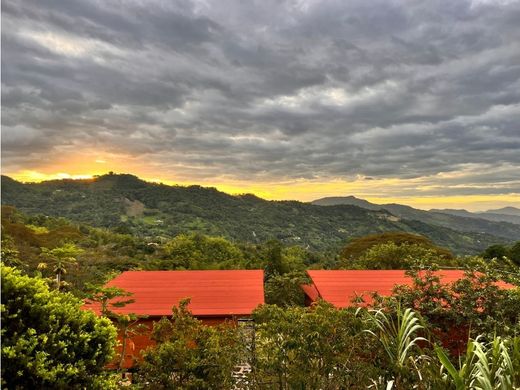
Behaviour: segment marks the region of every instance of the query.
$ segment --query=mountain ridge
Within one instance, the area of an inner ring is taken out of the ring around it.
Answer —
[[[230,195],[211,188],[196,186],[172,186],[144,181],[133,175],[125,174],[121,175],[109,174],[90,179],[74,180],[57,180],[39,183],[21,183],[2,175],[2,204],[10,204],[29,214],[44,214],[64,217],[79,223],[86,223],[96,226],[115,228],[144,236],[157,237],[169,237],[186,232],[197,232],[210,235],[218,235],[242,242],[257,242],[275,238],[287,243],[300,245],[318,250],[327,250],[344,244],[348,239],[374,233],[389,231],[404,231],[427,236],[439,245],[448,247],[458,253],[477,253],[493,243],[504,243],[512,241],[512,237],[495,235],[484,232],[463,232],[440,226],[432,225],[418,219],[408,219],[400,217],[388,210],[369,210],[353,205],[342,205],[323,207],[296,201],[268,201],[250,194]]]
[[[397,204],[393,203],[389,204],[375,204],[359,198],[349,196],[345,197],[322,198],[310,203],[322,206],[329,206],[341,204],[350,204],[351,201],[357,204],[368,204],[371,210],[385,210],[401,218],[412,220],[420,220],[426,223],[450,228],[461,231],[470,232],[483,232],[509,238],[513,240],[520,236],[520,220],[517,221],[515,216],[505,216],[496,220],[496,215],[492,214],[485,214],[485,217],[481,217],[480,214],[472,213],[466,210],[458,210],[451,212],[446,212],[434,210],[429,211],[416,209],[410,206]]]

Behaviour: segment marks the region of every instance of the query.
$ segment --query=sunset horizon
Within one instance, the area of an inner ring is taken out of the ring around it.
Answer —
[[[125,174],[133,175],[144,181],[152,183],[160,183],[172,186],[176,185],[185,186],[199,185],[203,187],[211,187],[228,194],[235,195],[252,194],[262,199],[280,201],[286,200],[291,201],[309,202],[328,197],[344,197],[353,196],[359,199],[363,199],[375,204],[401,204],[423,210],[438,209],[462,209],[472,212],[479,212],[506,207],[515,207],[520,208],[520,196],[516,194],[489,195],[445,196],[436,197],[432,196],[416,197],[403,195],[399,196],[384,196],[374,193],[379,186],[386,188],[402,188],[403,182],[388,179],[383,185],[380,180],[369,180],[375,191],[371,192],[366,187],[366,178],[361,178],[348,182],[339,179],[326,182],[315,180],[297,180],[282,182],[251,183],[238,181],[222,182],[214,182],[210,180],[194,182],[179,180],[165,176],[148,177],[137,172],[123,171],[100,170],[92,173],[82,173],[71,174],[63,172],[53,174],[49,174],[36,171],[26,171],[11,173],[3,172],[2,174],[23,183],[37,183],[54,180],[87,180],[112,173],[120,175]]]

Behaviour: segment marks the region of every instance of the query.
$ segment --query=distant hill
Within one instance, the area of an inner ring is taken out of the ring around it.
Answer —
[[[506,207],[498,209],[492,210],[488,210],[483,213],[487,214],[493,214],[508,215],[519,216],[520,218],[520,209],[515,207]]]
[[[397,204],[386,204],[380,205],[371,203],[361,199],[350,196],[346,197],[323,198],[312,202],[312,204],[326,206],[345,204],[353,204],[360,205],[364,204],[364,208],[372,210],[385,210],[398,217],[410,220],[418,220],[428,224],[450,228],[458,231],[487,233],[512,240],[516,240],[520,239],[520,224],[514,224],[516,216],[511,216],[504,215],[502,219],[494,220],[496,214],[479,214],[471,213],[465,210],[434,210],[426,211],[413,208],[409,206]],[[507,223],[504,219],[508,219]]]
[[[209,188],[197,186],[174,186],[145,182],[134,176],[109,174],[88,180],[60,180],[24,184],[2,175],[2,203],[12,205],[28,214],[39,214],[64,217],[76,222],[126,231],[145,237],[160,240],[185,232],[198,232],[210,235],[219,235],[241,242],[262,242],[274,237],[288,244],[298,244],[308,248],[321,251],[338,248],[350,238],[390,231],[400,231],[424,235],[440,246],[448,247],[456,253],[478,253],[492,244],[509,242],[520,237],[520,228],[515,225],[491,223],[486,232],[479,227],[474,231],[461,231],[428,222],[423,216],[430,216],[428,212],[416,213],[412,208],[400,210],[399,213],[389,210],[371,210],[352,205],[338,205],[326,207],[294,201],[267,201],[250,194],[234,196]],[[394,211],[406,206],[395,205]]]
[[[429,211],[434,212],[448,214],[467,217],[470,218],[476,218],[483,219],[491,221],[500,222],[507,222],[516,224],[520,225],[520,213],[520,209],[513,207],[507,207],[500,209],[494,210],[490,210],[483,212],[474,213],[466,210],[440,209],[433,209]],[[519,214],[515,214],[518,212]]]

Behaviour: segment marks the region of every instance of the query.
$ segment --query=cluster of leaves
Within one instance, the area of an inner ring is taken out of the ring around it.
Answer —
[[[398,246],[405,244],[408,245],[415,245],[429,249],[430,249],[440,256],[452,259],[453,255],[449,250],[437,246],[428,238],[420,235],[403,232],[385,232],[387,233],[373,234],[352,239],[342,249],[340,255],[341,259],[345,261],[353,261],[361,257],[374,246],[391,242]]]
[[[2,342],[1,352],[2,358],[2,388],[44,388],[67,389],[81,388],[104,389],[111,388],[112,384],[103,368],[112,356],[115,344],[116,331],[109,320],[97,317],[94,313],[80,310],[82,302],[70,294],[49,289],[44,280],[23,275],[13,267],[1,266],[1,291],[2,295],[1,316],[2,328],[1,332]]]
[[[233,374],[235,367],[245,359],[245,353],[244,346],[239,329],[230,323],[226,323],[211,327],[192,317],[187,308],[190,300],[183,300],[178,307],[173,307],[173,314],[170,320],[165,317],[155,324],[153,329],[152,338],[158,344],[144,352],[137,380],[144,388],[165,389],[231,389],[236,385],[237,379]]]
[[[372,310],[365,314],[368,322],[374,324],[376,331],[366,330],[376,338],[384,348],[389,363],[383,375],[376,380],[372,379],[376,389],[384,386],[388,389],[451,389],[456,390],[517,389],[520,384],[520,336],[502,336],[493,335],[487,342],[482,335],[468,341],[466,352],[455,361],[443,347],[420,335],[431,336],[424,321],[417,313],[410,309],[403,310],[398,306],[395,311]]]
[[[53,218],[41,216],[27,216],[8,206],[2,206],[2,258],[6,265],[15,266],[30,275],[42,275],[56,280],[59,276],[60,288],[67,288],[80,295],[88,283],[104,283],[113,273],[138,267],[154,255],[155,248],[148,246],[145,241],[129,235],[120,234],[106,229],[93,228],[83,225],[75,225],[62,218]]]
[[[413,278],[413,284],[409,286],[397,286],[391,297],[375,297],[374,306],[384,308],[388,311],[395,311],[399,307],[408,307],[421,315],[435,341],[443,345],[456,355],[461,354],[465,349],[467,340],[480,334],[490,336],[497,333],[503,336],[512,336],[520,333],[520,289],[504,289],[499,287],[496,277],[491,273],[484,274],[467,271],[465,277],[452,283],[442,283],[438,275],[428,269],[424,271],[408,271],[408,275]]]
[[[363,332],[363,322],[350,310],[337,310],[331,305],[322,301],[312,308],[295,307],[283,308],[273,305],[264,305],[254,312],[256,327],[256,357],[254,364],[255,379],[257,388],[274,389],[290,389],[294,388],[309,389],[366,388],[368,377],[379,375],[377,345],[368,343],[368,335]]]
[[[516,265],[520,266],[520,241],[517,241],[516,243],[510,246],[503,245],[499,244],[491,245],[482,253],[482,257],[487,260],[508,258],[516,264]]]

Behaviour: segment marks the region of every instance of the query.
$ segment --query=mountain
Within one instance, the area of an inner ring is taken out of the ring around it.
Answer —
[[[487,214],[493,214],[508,215],[519,216],[520,218],[520,209],[515,207],[506,207],[502,208],[493,210],[488,210],[483,213]]]
[[[414,218],[401,217],[389,210],[370,210],[352,205],[338,205],[326,207],[294,201],[268,201],[250,194],[233,196],[214,189],[197,186],[171,186],[143,181],[134,176],[109,174],[86,180],[57,180],[38,183],[21,183],[2,175],[2,204],[13,205],[25,213],[64,217],[78,223],[114,228],[122,232],[128,232],[155,240],[163,240],[184,232],[197,232],[210,235],[219,235],[241,242],[262,242],[274,237],[288,244],[297,244],[316,250],[335,250],[350,238],[388,231],[401,231],[424,235],[440,246],[448,247],[456,253],[477,253],[494,243],[506,243],[520,236],[520,227],[495,224],[497,235],[481,231],[463,232],[430,223],[421,219],[422,215],[411,213]]]
[[[427,224],[444,227],[464,232],[476,232],[489,234],[515,241],[520,239],[520,225],[512,223],[514,216],[504,216],[512,221],[506,222],[502,220],[495,221],[487,218],[493,218],[493,214],[486,214],[486,217],[471,213],[465,210],[457,210],[453,213],[446,212],[442,210],[434,210],[426,211],[413,208],[409,206],[397,204],[388,204],[378,205],[353,197],[337,197],[333,198],[323,198],[311,203],[317,205],[329,205],[352,204],[351,202],[358,204],[368,203],[370,210],[385,210],[398,217],[409,220],[417,220]]]
[[[466,210],[442,209],[435,209],[429,210],[432,212],[462,216],[470,218],[476,218],[483,219],[491,221],[500,222],[507,222],[515,224],[520,225],[520,215],[515,215],[516,211],[520,212],[520,209],[513,207],[508,207],[502,209],[494,210],[490,210],[483,212],[474,213]],[[509,211],[509,214],[504,213]],[[503,213],[498,213],[502,211]]]

